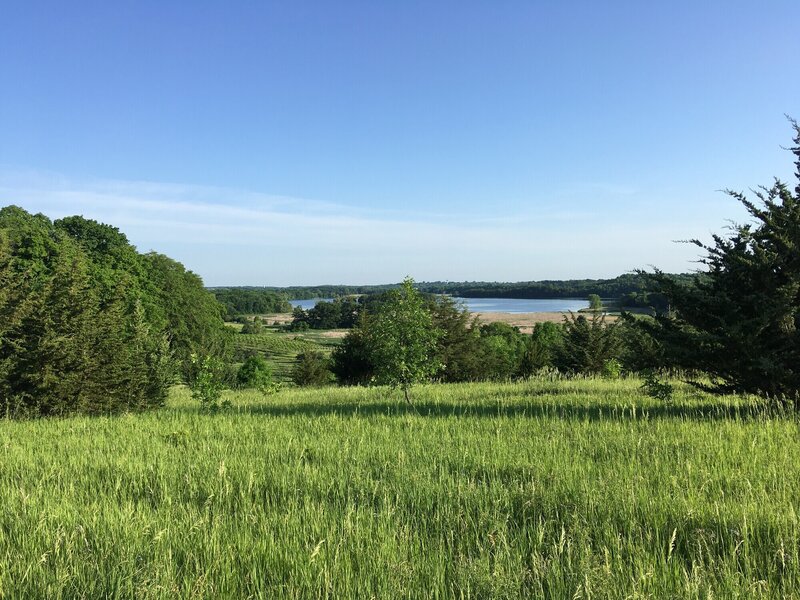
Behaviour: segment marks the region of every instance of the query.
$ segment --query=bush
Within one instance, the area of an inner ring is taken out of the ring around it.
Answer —
[[[584,315],[576,316],[572,314],[564,319],[563,338],[555,353],[555,366],[561,371],[569,373],[596,374],[601,373],[605,364],[610,360],[618,357],[620,345],[615,324],[606,324],[604,316],[594,312],[590,321]]]
[[[220,404],[222,393],[222,365],[220,361],[211,356],[205,356],[201,357],[196,354],[191,354],[191,361],[194,368],[194,376],[190,383],[193,398],[200,402],[202,408],[207,411],[216,411],[222,406],[229,406],[229,400]]]
[[[259,317],[255,317],[251,319],[246,321],[243,326],[241,330],[241,334],[258,334],[262,333],[263,329],[263,322]]]
[[[552,368],[554,364],[554,356],[556,349],[562,343],[563,333],[562,327],[558,324],[550,322],[535,323],[532,334],[525,340],[525,348],[520,367],[520,375],[528,377],[546,368]]]
[[[277,390],[273,382],[272,371],[268,363],[260,356],[255,355],[247,358],[240,368],[237,374],[237,382],[239,386],[244,387],[257,389],[263,393],[270,393]]]
[[[333,374],[330,369],[328,360],[320,351],[308,351],[298,355],[291,376],[294,383],[299,386],[321,386],[329,384],[333,379]]]
[[[608,379],[620,379],[622,372],[622,365],[619,360],[613,358],[606,361],[603,365],[601,372],[601,377]]]
[[[640,387],[641,390],[650,397],[667,402],[673,400],[674,386],[666,381],[661,381],[657,376],[654,371],[649,371],[645,373],[644,380]]]
[[[373,357],[368,348],[364,334],[361,328],[353,328],[333,351],[331,358],[331,369],[339,383],[345,385],[367,385],[372,379],[375,372]],[[362,314],[362,319],[367,318]]]

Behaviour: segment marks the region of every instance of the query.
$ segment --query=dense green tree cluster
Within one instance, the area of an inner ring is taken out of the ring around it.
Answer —
[[[254,317],[252,318],[244,318],[242,329],[241,328],[240,333],[247,335],[257,335],[263,332],[264,323],[262,319],[258,317]]]
[[[554,323],[537,324],[532,335],[524,335],[516,328],[504,323],[481,324],[478,318],[446,296],[420,295],[424,323],[430,318],[430,325],[437,333],[426,365],[436,367],[428,375],[433,379],[445,382],[458,382],[492,380],[505,380],[529,376],[542,368],[555,366],[557,351],[564,343],[565,326]],[[386,326],[383,318],[374,317],[384,313],[386,304],[392,302],[391,296],[380,303],[374,302],[370,309],[364,310],[356,327],[352,329],[333,353],[331,368],[340,382],[349,385],[367,384],[382,379],[379,375],[384,357],[374,349],[388,336],[386,332],[397,328]]]
[[[365,306],[362,298],[347,296],[329,301],[318,301],[313,308],[307,310],[297,307],[293,310],[293,320],[290,326],[292,330],[350,328],[356,324],[359,314]]]
[[[622,338],[618,333],[616,324],[607,324],[604,317],[596,312],[589,320],[583,315],[570,314],[564,321],[560,343],[554,348],[553,365],[563,372],[572,373],[597,374],[601,373],[608,361],[618,359],[621,355]]]
[[[232,287],[228,288],[209,288],[216,298],[225,308],[227,318],[231,320],[240,315],[270,314],[291,312],[292,308],[285,294],[259,288]]]
[[[227,345],[220,309],[213,297],[205,291],[199,278],[175,261],[158,254],[140,255],[118,229],[79,217],[71,217],[53,222],[43,215],[32,215],[17,206],[0,209],[0,408],[5,416],[99,413],[147,408],[161,404],[175,375],[191,375],[190,354],[224,355]]]
[[[265,393],[270,391],[273,381],[272,370],[268,363],[260,356],[256,355],[252,355],[247,357],[237,372],[237,385],[244,387],[255,388]]]

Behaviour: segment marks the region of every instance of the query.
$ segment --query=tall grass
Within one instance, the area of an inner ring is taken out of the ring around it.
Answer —
[[[0,596],[11,598],[515,598],[709,598],[797,597],[800,593],[800,532],[797,513],[800,500],[800,438],[797,418],[754,411],[749,398],[712,398],[680,386],[674,403],[661,404],[641,396],[638,381],[577,380],[498,384],[438,385],[415,389],[416,413],[385,389],[288,390],[266,399],[250,393],[231,394],[235,409],[215,415],[200,414],[183,390],[175,390],[168,407],[155,413],[114,417],[0,423]]]

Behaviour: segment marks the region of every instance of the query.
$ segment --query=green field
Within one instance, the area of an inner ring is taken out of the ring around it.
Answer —
[[[304,352],[313,351],[319,351],[326,355],[330,355],[334,347],[339,343],[340,339],[325,336],[330,332],[325,331],[283,332],[267,326],[262,334],[237,334],[234,339],[234,347],[239,354],[254,352],[265,358],[272,367],[275,380],[287,384],[291,379],[291,373],[298,355]],[[241,325],[235,325],[237,331],[241,329]]]
[[[265,398],[250,392],[231,394],[234,409],[213,415],[199,413],[184,389],[175,389],[166,409],[145,414],[0,423],[0,597],[7,598],[649,598],[800,597],[800,431],[797,418],[759,413],[744,398],[713,398],[679,385],[676,401],[665,405],[641,396],[636,380],[535,381],[517,384],[433,385],[414,389],[418,414],[387,389],[290,389]]]

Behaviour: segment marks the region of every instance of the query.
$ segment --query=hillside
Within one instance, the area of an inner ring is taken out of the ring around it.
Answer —
[[[234,409],[214,415],[200,413],[183,388],[174,390],[166,408],[142,415],[0,423],[0,503],[0,555],[15,559],[0,562],[0,596],[15,598],[89,597],[188,598],[215,597],[353,598],[442,597],[560,598],[791,597],[800,587],[798,552],[800,477],[797,418],[751,412],[749,400],[736,397],[713,398],[679,385],[676,401],[666,405],[641,396],[638,380],[538,380],[520,384],[429,385],[416,391],[417,413],[384,388],[286,390],[267,398],[251,392],[230,394]]]

